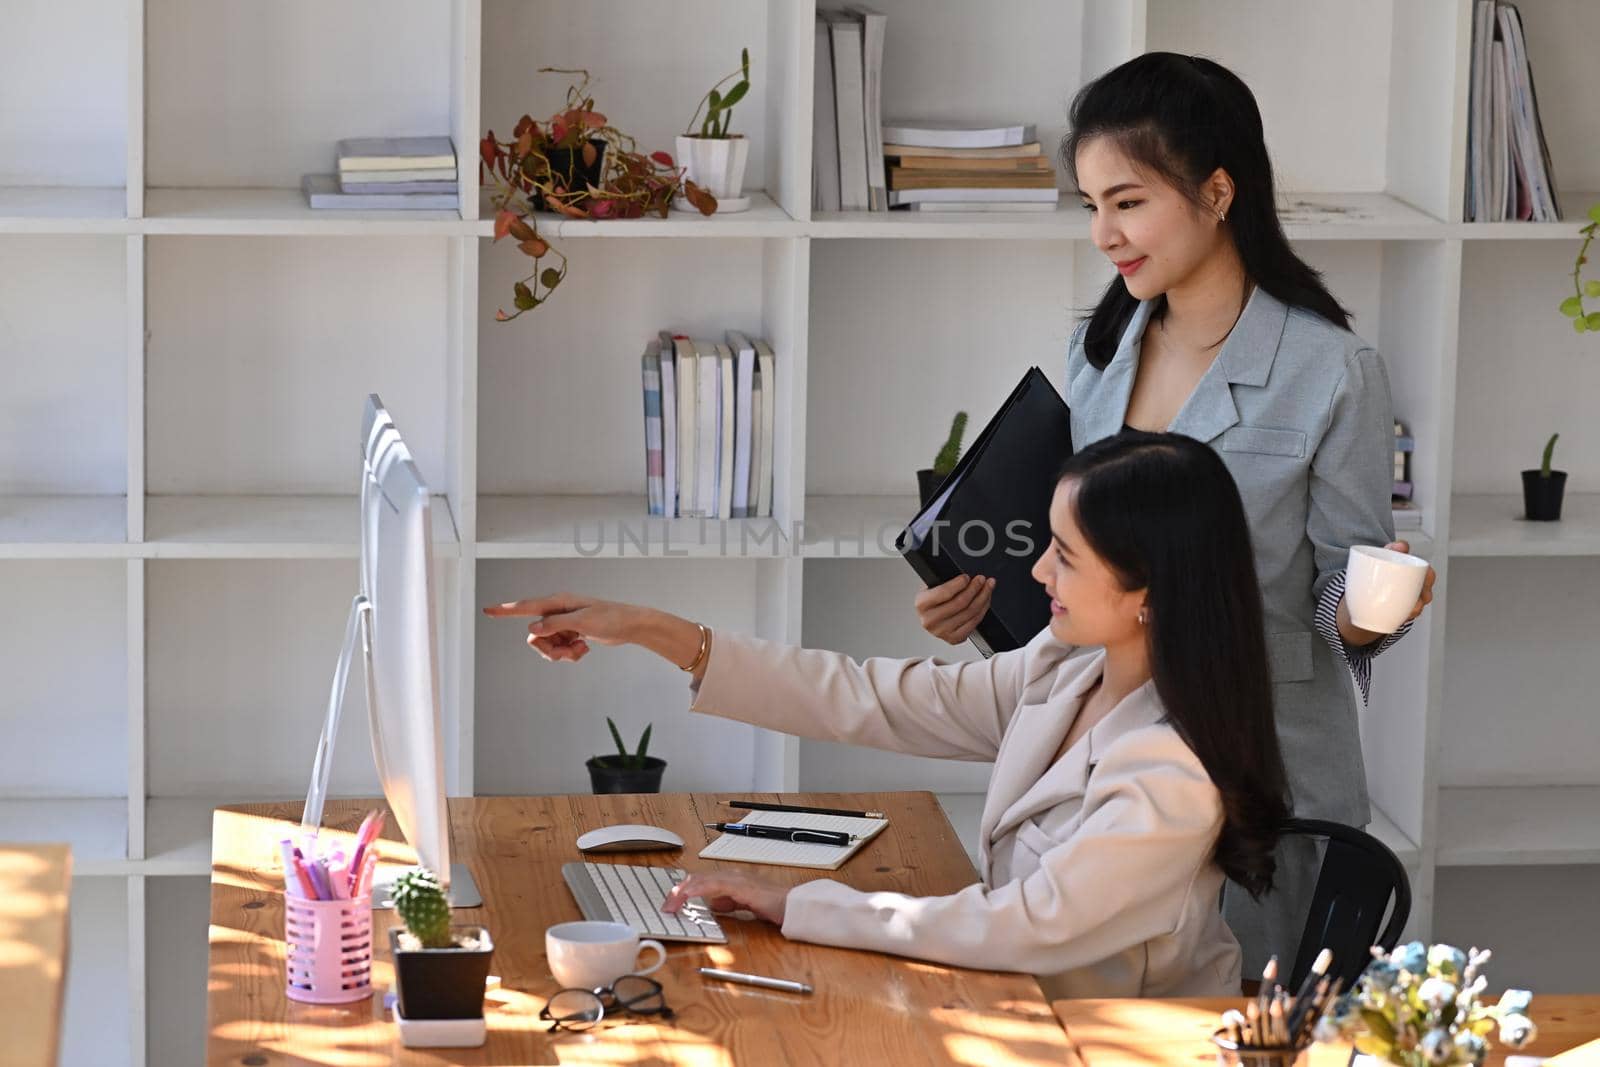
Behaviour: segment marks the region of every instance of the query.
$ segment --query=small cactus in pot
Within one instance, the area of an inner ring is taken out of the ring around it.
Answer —
[[[484,993],[493,947],[488,930],[481,926],[451,926],[449,899],[436,874],[424,867],[397,877],[392,892],[396,911],[405,926],[388,931],[393,956],[400,1013],[406,1020],[482,1018]]]

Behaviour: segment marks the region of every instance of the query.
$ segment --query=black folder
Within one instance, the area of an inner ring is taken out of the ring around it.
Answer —
[[[927,585],[936,586],[965,573],[996,578],[991,606],[971,637],[985,656],[1023,646],[1050,623],[1049,598],[1030,572],[1050,539],[1049,510],[1060,467],[1073,454],[1069,408],[1036,366],[1030,369],[922,510],[896,539],[896,546]]]

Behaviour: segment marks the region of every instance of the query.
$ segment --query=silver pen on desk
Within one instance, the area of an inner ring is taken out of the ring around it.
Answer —
[[[706,967],[700,967],[699,973],[707,977],[759,987],[803,994],[814,993],[813,986],[804,983]]]

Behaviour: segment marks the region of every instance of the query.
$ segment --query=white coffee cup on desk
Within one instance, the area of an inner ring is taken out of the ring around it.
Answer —
[[[597,921],[577,921],[553,925],[546,930],[547,959],[553,974],[562,987],[592,990],[610,986],[617,979],[627,974],[647,975],[660,968],[665,958],[665,950],[660,942],[648,939],[642,940],[632,927],[621,923]],[[647,968],[635,969],[641,948],[654,949],[657,958]]]
[[[1345,596],[1351,620],[1360,629],[1380,633],[1393,633],[1403,625],[1415,607],[1422,591],[1429,564],[1419,557],[1380,547],[1359,545],[1350,548],[1347,562]]]

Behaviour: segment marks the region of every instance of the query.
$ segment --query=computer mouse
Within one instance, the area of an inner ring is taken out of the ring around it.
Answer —
[[[685,844],[679,835],[661,827],[639,824],[620,824],[600,828],[584,833],[577,838],[576,845],[583,852],[596,853],[637,851],[680,848]]]

